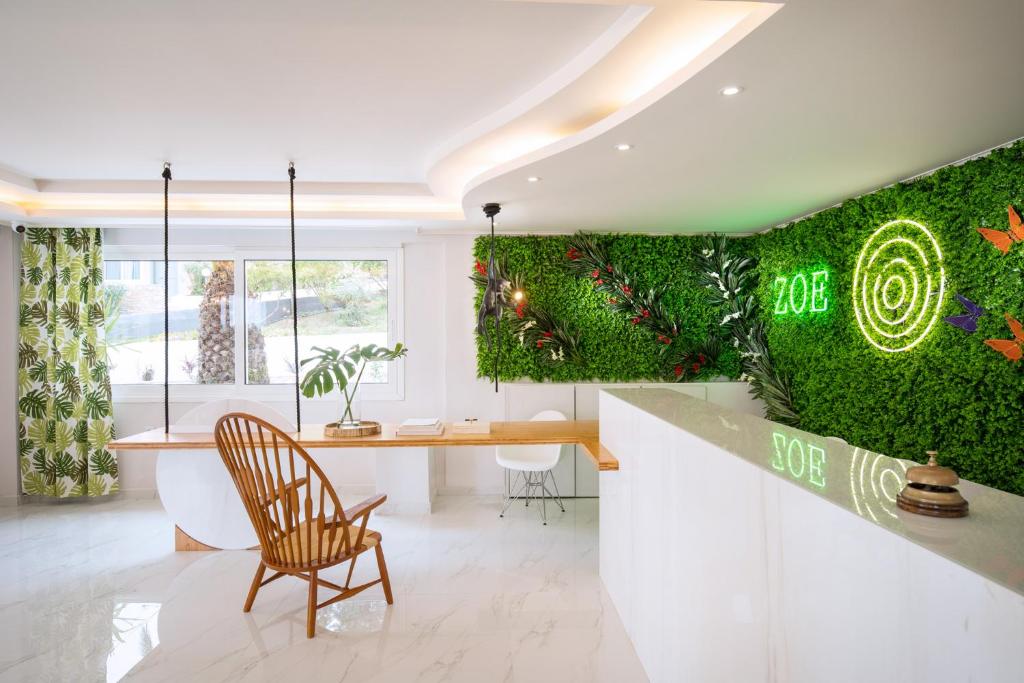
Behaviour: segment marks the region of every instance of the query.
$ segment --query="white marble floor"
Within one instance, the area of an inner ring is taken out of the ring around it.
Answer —
[[[598,577],[596,500],[566,501],[567,513],[554,513],[549,527],[542,527],[534,509],[516,508],[507,519],[498,519],[496,498],[443,497],[433,516],[375,516],[372,527],[382,531],[396,602],[388,608],[379,587],[319,612],[317,637],[308,641],[304,635],[305,582],[284,578],[262,589],[249,616],[240,609],[257,560],[255,552],[173,553],[172,528],[158,501],[127,500],[87,504],[33,505],[0,509],[0,680],[7,681],[467,681],[613,681],[623,683],[648,680]],[[356,579],[374,576],[372,561],[357,566]],[[334,569],[327,578],[344,581],[342,570]]]

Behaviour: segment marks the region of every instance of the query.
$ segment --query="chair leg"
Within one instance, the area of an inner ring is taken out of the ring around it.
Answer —
[[[317,608],[317,569],[310,570],[308,594],[307,617],[307,638],[313,638],[315,629],[315,620]]]
[[[393,597],[389,577],[381,544],[379,542],[375,547],[380,576],[387,603],[393,605]]]
[[[250,612],[252,606],[266,570],[266,566],[261,559],[255,574],[249,591],[243,607],[243,612],[247,613]]]
[[[350,586],[352,577],[354,572],[355,565],[358,555],[354,555],[352,558],[344,586],[346,589]]]
[[[529,493],[529,483],[525,476],[526,473],[519,471],[516,475],[512,482],[511,487],[514,487],[522,475],[523,479],[523,483],[518,490],[511,494],[509,498],[506,500],[500,513],[499,512],[499,517],[503,518],[505,513],[514,501],[523,497],[523,491],[527,497]]]
[[[547,472],[540,472],[540,483],[542,503],[541,514],[543,525],[547,525],[546,508],[546,488],[545,481],[547,476]]]
[[[555,492],[557,499],[558,504],[562,512],[565,512],[564,504],[561,498],[560,493],[557,486],[557,482],[552,470],[551,475],[551,479]]]

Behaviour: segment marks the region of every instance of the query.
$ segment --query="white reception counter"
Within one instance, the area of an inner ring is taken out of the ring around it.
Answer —
[[[970,517],[939,520],[905,513],[894,504],[908,463],[662,389],[613,389],[600,397],[600,441],[619,459],[620,471],[600,473],[600,573],[651,681],[783,681],[787,682],[950,681],[1024,681],[1024,498],[962,480],[960,491],[970,503]]]

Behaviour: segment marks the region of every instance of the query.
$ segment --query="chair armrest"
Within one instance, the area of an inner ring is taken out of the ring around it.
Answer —
[[[387,500],[387,494],[379,494],[361,502],[358,504],[344,511],[345,517],[349,524],[356,519],[369,514],[369,512],[379,506]]]

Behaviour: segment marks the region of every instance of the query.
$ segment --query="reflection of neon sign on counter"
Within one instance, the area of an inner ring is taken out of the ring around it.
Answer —
[[[826,288],[829,278],[829,270],[820,269],[807,273],[800,271],[791,276],[779,276],[775,278],[776,299],[774,310],[775,315],[795,314],[800,315],[806,312],[812,313],[821,313],[828,309],[829,303]]]
[[[903,488],[907,465],[895,459],[856,448],[850,465],[850,484],[852,497],[858,514],[862,516],[869,516],[878,523],[880,513],[896,519],[896,494]]]
[[[780,472],[787,473],[789,477],[799,481],[805,481],[819,488],[825,488],[826,482],[824,469],[827,456],[826,452],[822,447],[808,443],[799,438],[791,437],[779,432],[773,432],[774,455],[770,463],[772,468]]]

